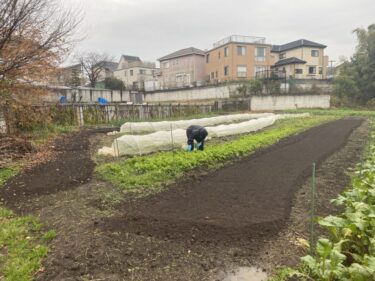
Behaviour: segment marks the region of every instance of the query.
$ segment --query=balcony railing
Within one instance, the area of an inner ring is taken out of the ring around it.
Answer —
[[[249,43],[261,44],[265,44],[266,42],[266,38],[264,37],[247,36],[237,35],[232,35],[230,36],[225,38],[213,44],[214,48],[224,45],[230,42]]]
[[[282,80],[286,79],[286,73],[282,71],[270,70],[265,70],[263,71],[259,71],[255,73],[255,78],[258,79],[276,80]]]

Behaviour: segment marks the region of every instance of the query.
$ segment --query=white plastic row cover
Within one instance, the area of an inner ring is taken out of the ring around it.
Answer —
[[[274,115],[271,113],[245,113],[241,114],[235,114],[204,118],[185,120],[171,121],[149,122],[128,122],[123,124],[120,129],[120,133],[135,133],[133,134],[144,133],[162,131],[168,131],[178,129],[186,129],[192,124],[206,127],[207,126],[213,126],[221,124],[227,124],[269,116]]]

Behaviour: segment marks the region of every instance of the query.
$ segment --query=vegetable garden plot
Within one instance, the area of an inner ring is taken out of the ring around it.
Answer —
[[[192,124],[196,125],[205,126],[213,126],[221,124],[228,124],[247,120],[256,119],[261,117],[265,117],[275,115],[271,113],[261,113],[257,114],[251,113],[246,113],[244,114],[237,114],[204,118],[185,120],[171,121],[149,122],[128,122],[122,125],[120,129],[120,133],[148,133],[160,131],[170,131],[171,128],[176,129],[186,129]]]
[[[99,150],[99,154],[104,155],[120,156],[123,155],[139,155],[146,154],[158,151],[169,150],[174,148],[181,149],[186,144],[187,138],[185,129],[174,129],[176,130],[165,131],[161,131],[145,135],[125,135],[116,139],[113,143],[111,147],[104,147]],[[271,115],[239,123],[226,125],[222,125],[210,127],[206,127],[208,134],[208,138],[217,138],[227,136],[235,135],[257,131],[273,124],[276,120],[287,117],[296,116],[307,116],[305,115],[277,115],[271,114]]]

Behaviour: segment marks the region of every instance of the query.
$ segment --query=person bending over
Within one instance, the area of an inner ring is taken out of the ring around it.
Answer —
[[[187,142],[188,146],[187,150],[189,151],[193,151],[194,149],[194,139],[197,143],[197,149],[203,151],[204,149],[204,141],[208,134],[207,130],[203,127],[198,125],[192,125],[187,128],[186,133],[188,141]]]

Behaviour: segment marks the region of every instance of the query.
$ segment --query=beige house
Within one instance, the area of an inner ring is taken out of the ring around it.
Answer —
[[[234,80],[246,80],[254,78],[256,72],[269,70],[274,61],[271,55],[271,45],[265,43],[265,38],[261,37],[233,35],[215,43],[212,49],[206,52],[206,63],[205,65],[206,79],[212,83]]]
[[[84,74],[82,65],[80,64],[76,64],[74,65],[73,65],[62,68],[59,69],[57,77],[57,84],[63,86],[76,87],[85,85],[87,81]]]
[[[123,81],[127,89],[141,89],[143,90],[145,86],[145,82],[155,80],[155,73],[157,69],[155,63],[151,62],[142,61],[139,57],[123,55],[120,60],[118,66],[117,70],[114,71],[114,77],[115,77]]]
[[[99,66],[101,70],[98,76],[98,77],[97,81],[99,82],[103,81],[107,78],[110,78],[114,76],[114,72],[118,67],[118,63],[109,61],[102,61],[98,63],[98,67]]]
[[[159,77],[160,87],[164,89],[172,88],[176,88],[196,86],[202,85],[205,79],[205,52],[193,47],[185,48],[160,58],[158,60],[160,63],[161,72]]]
[[[304,79],[326,79],[328,60],[328,56],[324,56],[325,45],[304,39],[300,39],[283,45],[273,45],[271,51],[275,59],[275,63],[272,68],[277,71],[285,72],[287,78]]]

